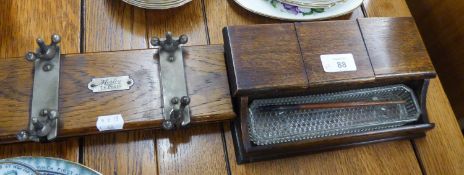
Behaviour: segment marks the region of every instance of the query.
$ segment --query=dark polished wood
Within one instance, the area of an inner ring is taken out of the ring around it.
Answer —
[[[346,20],[342,21],[310,22],[295,24],[299,42],[310,88],[326,85],[342,81],[370,81],[374,80],[374,74],[357,22],[354,20]],[[339,72],[325,72],[323,69],[320,56],[328,54],[352,54],[356,65],[357,71]]]
[[[294,95],[299,95],[338,91],[395,84],[404,84],[411,88],[419,98],[422,114],[418,120],[403,126],[392,129],[385,129],[360,133],[326,137],[285,143],[266,145],[254,145],[249,137],[248,112],[249,104],[256,98],[275,98],[289,96],[285,93],[275,93],[287,87],[287,83],[272,82],[266,80],[283,79],[287,78],[284,72],[288,71],[288,67],[276,67],[268,75],[272,77],[263,80],[275,86],[264,89],[258,84],[249,83],[246,89],[237,88],[233,96],[236,104],[235,109],[239,116],[232,126],[232,131],[238,163],[246,163],[261,160],[283,157],[294,154],[343,148],[363,144],[402,139],[410,139],[425,136],[425,131],[432,129],[435,125],[428,121],[425,103],[429,78],[435,77],[435,72],[412,18],[371,18],[348,21],[338,21],[303,23],[296,23],[297,38],[301,53],[301,60],[305,66],[306,75],[310,85],[306,90],[296,89],[287,89],[287,91],[295,91]],[[231,35],[228,28],[224,29],[225,37],[226,58],[231,84],[235,83],[235,87],[241,87],[239,77],[254,77],[259,70],[249,71],[250,65],[242,62],[243,58],[252,57],[255,63],[274,65],[265,61],[267,57],[255,57],[255,52],[232,49],[235,45],[242,45],[242,38],[248,38],[248,32],[257,31],[268,28],[269,25],[257,25],[252,28],[248,26],[234,26],[235,30],[240,29],[240,32],[236,32]],[[341,54],[344,53],[352,53],[357,67],[357,71],[329,73],[323,70],[319,55],[330,54]],[[276,106],[269,106],[277,109],[288,108],[330,108],[338,105],[348,107],[346,104],[312,104],[310,105]],[[400,35],[404,32],[408,35],[407,40],[400,39]],[[255,40],[252,45],[260,45],[259,40]],[[263,73],[271,71],[263,68]],[[270,38],[273,34],[267,34]]]
[[[301,55],[295,30],[294,24],[271,24],[243,26],[227,26],[223,31],[226,53],[228,57],[234,59],[227,59],[229,72],[232,96],[254,93],[257,91],[263,91],[270,90],[275,91],[286,90],[291,91],[297,89],[304,89],[308,87],[308,83],[305,74],[304,65],[302,64]]]
[[[376,20],[364,19],[358,19],[359,24],[371,61],[376,77],[379,78],[398,75],[399,74],[405,74],[412,77],[421,77],[432,78],[436,76],[435,71],[419,32],[416,26],[413,18],[407,17],[402,18],[377,18]]]
[[[262,98],[276,93],[290,95],[307,92],[308,87],[314,93],[375,86],[375,85],[401,83],[400,79],[416,80],[426,78],[432,78],[437,76],[412,18],[365,18],[351,21],[334,21],[295,23],[295,31],[290,30],[291,24],[271,24],[251,26],[232,26],[224,29],[225,50],[232,96],[242,96],[247,95],[253,98]],[[320,55],[327,54],[341,54],[348,53],[353,54],[357,69],[356,71],[340,72],[333,73],[324,71],[321,64]],[[263,48],[264,43],[271,43],[270,39],[284,27],[287,32],[280,32],[279,38],[286,38],[285,42],[292,38],[298,41],[290,41],[290,43],[297,43],[299,48],[295,48],[294,44],[273,44],[267,47]],[[297,63],[304,64],[304,71],[300,71],[302,66]],[[401,35],[407,35],[406,39],[402,39]],[[288,54],[297,51],[296,55]],[[293,35],[296,30],[296,39]],[[307,78],[307,82],[301,80]]]
[[[96,121],[99,116],[117,114],[122,114],[125,122],[124,129],[128,130],[160,127],[163,119],[161,111],[161,99],[158,62],[155,57],[156,49],[64,55],[62,59],[60,89],[60,120],[59,137],[85,135],[99,133],[96,127]],[[230,119],[234,117],[230,98],[222,46],[217,45],[209,46],[184,47],[184,56],[186,68],[187,85],[191,99],[190,105],[192,117],[192,123],[210,122]],[[0,67],[4,68],[7,78],[3,78],[0,93],[9,95],[0,97],[0,101],[11,105],[5,105],[4,117],[0,118],[0,128],[1,132],[0,137],[1,142],[15,142],[15,134],[27,126],[28,118],[28,109],[32,84],[23,82],[32,82],[32,65],[25,61],[12,61],[16,59],[5,59],[0,62]],[[94,93],[87,87],[92,78],[96,78],[127,75],[134,80],[134,84],[129,90],[109,92]]]
[[[235,155],[239,164],[282,158],[304,154],[311,154],[339,149],[344,149],[356,146],[384,142],[418,138],[425,136],[425,131],[432,129],[435,126],[432,124],[426,124],[410,126],[406,126],[390,129],[381,130],[362,133],[351,135],[346,135],[335,137],[308,140],[292,143],[288,143],[264,146],[257,146],[250,144],[246,138],[242,138],[237,131],[241,128],[235,124],[230,127],[234,127],[232,130],[234,141],[236,151]],[[243,146],[238,144],[240,142]]]

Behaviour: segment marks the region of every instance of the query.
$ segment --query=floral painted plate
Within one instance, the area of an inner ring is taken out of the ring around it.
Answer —
[[[347,0],[344,2],[337,3],[336,5],[328,8],[302,8],[294,5],[286,4],[276,0],[233,0],[238,4],[249,11],[264,16],[277,19],[293,21],[309,21],[327,19],[336,17],[341,16],[347,14],[351,12],[362,4],[363,0]]]
[[[79,164],[69,161],[61,159],[44,157],[18,157],[5,159],[0,160],[0,175],[101,175],[101,174],[89,168]]]

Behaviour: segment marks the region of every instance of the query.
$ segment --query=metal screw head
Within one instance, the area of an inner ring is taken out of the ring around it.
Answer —
[[[19,132],[16,136],[19,141],[26,141],[29,137],[29,133],[25,130],[23,130]]]
[[[53,110],[50,110],[48,115],[49,119],[53,119],[52,120],[57,118],[58,116],[58,115],[57,111]]]
[[[36,39],[36,41],[40,48],[43,48],[43,46],[46,46],[44,40],[43,39],[39,37],[39,38]]]
[[[52,43],[56,44],[60,42],[61,41],[61,37],[59,35],[55,34],[54,33],[51,37],[51,39]]]
[[[179,102],[179,98],[177,97],[173,97],[171,100],[172,105],[173,104],[177,104]]]
[[[42,67],[44,71],[48,71],[52,70],[53,66],[52,64],[46,64]]]
[[[50,123],[47,123],[43,125],[41,126],[43,127],[37,128],[36,133],[37,136],[42,137],[47,136],[50,132],[52,128],[50,125]]]
[[[35,53],[31,52],[29,52],[25,55],[25,59],[28,61],[32,62],[36,60],[37,59],[37,55],[36,57]]]
[[[179,43],[182,44],[186,44],[188,41],[188,37],[185,35],[181,35],[179,38]]]
[[[33,124],[39,123],[39,121],[37,117],[34,117],[31,119]]]
[[[42,111],[41,109],[40,115],[43,116],[48,116],[49,114],[49,110],[47,109],[43,109]]]
[[[43,54],[41,58],[45,60],[49,60],[53,59],[54,55],[55,57],[56,51],[55,49],[48,48],[44,54]]]
[[[163,128],[169,130],[173,128],[174,126],[172,122],[167,120],[163,121],[163,125],[162,123]]]
[[[181,99],[181,104],[185,104],[186,105],[190,103],[190,98],[187,96],[183,96]]]
[[[39,46],[39,48],[38,53],[41,54],[46,54],[45,51],[46,53],[48,49],[46,48],[48,48],[43,39],[41,38],[37,38],[36,41]]]
[[[48,117],[49,119],[53,119],[57,118],[58,114],[56,110],[43,109],[40,113],[40,116],[44,117]]]
[[[150,41],[151,45],[154,46],[159,46],[160,44],[160,39],[157,37],[152,37]]]
[[[165,42],[170,44],[170,42],[171,44],[173,40],[172,33],[171,32],[167,32],[165,35],[166,39]]]

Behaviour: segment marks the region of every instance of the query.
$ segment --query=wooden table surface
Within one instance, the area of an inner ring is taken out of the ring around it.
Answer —
[[[36,143],[0,145],[0,158],[29,155],[59,157],[81,163],[105,174],[368,174],[464,174],[464,139],[438,78],[431,81],[427,102],[430,121],[436,124],[436,128],[428,132],[425,138],[382,143],[334,151],[242,165],[236,164],[229,123],[216,123],[193,127],[175,132],[156,130],[137,131],[72,138],[45,144]],[[2,0],[0,7],[0,60],[24,55],[28,51],[36,48],[35,37],[42,36],[48,39],[53,32],[62,35],[61,45],[64,53],[81,53],[149,48],[149,36],[161,36],[168,30],[176,35],[185,34],[189,36],[189,45],[223,44],[221,29],[228,25],[271,23],[284,22],[255,15],[239,7],[231,0],[194,0],[183,7],[162,11],[141,9],[126,4],[119,0]],[[391,17],[412,16],[404,0],[364,0],[363,6],[352,13],[336,19],[349,19],[365,17]]]

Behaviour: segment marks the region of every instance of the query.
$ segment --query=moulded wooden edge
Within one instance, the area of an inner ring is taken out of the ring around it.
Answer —
[[[287,157],[303,154],[308,154],[347,148],[363,145],[377,143],[399,140],[412,139],[422,137],[424,137],[427,130],[433,129],[434,125],[431,123],[412,126],[407,126],[400,128],[395,128],[387,130],[380,130],[376,132],[367,133],[353,136],[346,136],[351,138],[347,139],[344,137],[334,138],[337,143],[331,144],[311,145],[311,141],[306,143],[302,142],[301,145],[295,146],[291,145],[300,143],[290,143],[286,146],[273,148],[269,147],[257,150],[246,150],[247,146],[242,145],[247,143],[242,139],[237,122],[233,122],[231,128],[233,138],[235,151],[237,162],[239,164],[268,160]]]

